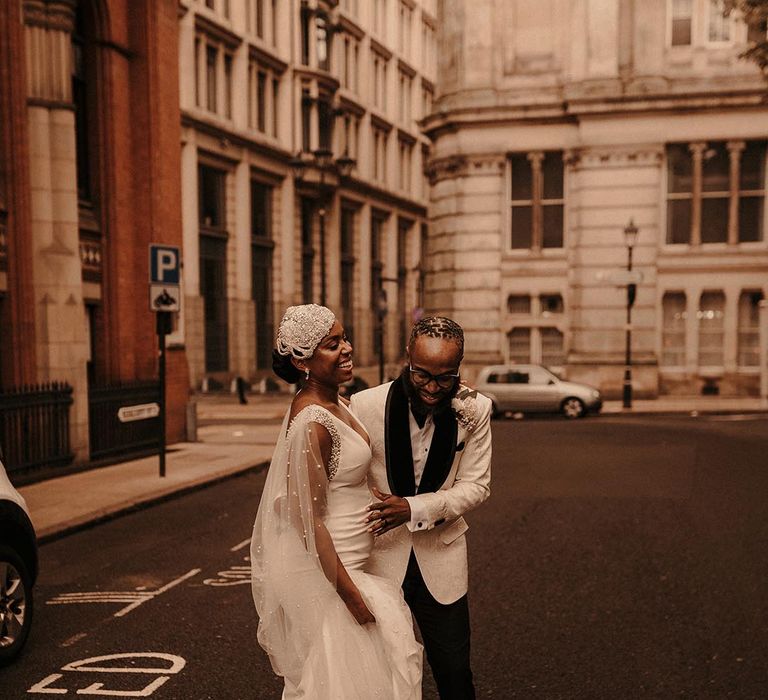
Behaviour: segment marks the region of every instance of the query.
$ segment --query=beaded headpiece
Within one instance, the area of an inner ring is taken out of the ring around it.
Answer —
[[[290,307],[286,310],[281,321],[277,335],[276,348],[278,353],[285,356],[292,356],[298,359],[309,359],[322,339],[328,334],[336,319],[332,311],[326,307],[313,304],[306,304]]]

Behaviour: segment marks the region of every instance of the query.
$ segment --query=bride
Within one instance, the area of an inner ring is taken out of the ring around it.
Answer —
[[[277,375],[292,384],[304,380],[284,420],[272,460],[254,526],[251,548],[253,597],[259,616],[258,641],[270,657],[274,671],[285,678],[283,699],[332,700],[418,700],[421,696],[422,647],[415,641],[410,613],[396,584],[364,572],[374,540],[366,521],[367,507],[373,500],[366,484],[371,452],[367,433],[338,396],[338,385],[352,378],[352,347],[330,309],[312,304],[288,307],[279,327],[273,365]]]

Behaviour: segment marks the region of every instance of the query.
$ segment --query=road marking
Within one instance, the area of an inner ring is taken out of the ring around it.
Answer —
[[[129,603],[113,615],[117,617],[122,617],[149,600],[151,600],[186,580],[200,573],[202,569],[197,568],[191,570],[182,576],[153,591],[141,586],[142,590],[128,591],[106,591],[80,592],[60,594],[46,603],[50,605],[63,604],[110,603]]]
[[[249,563],[248,565],[235,565],[226,570],[217,572],[219,578],[212,578],[204,579],[203,584],[217,587],[232,586],[251,583],[251,567]]]
[[[78,688],[75,694],[84,695],[119,697],[149,697],[169,680],[171,676],[179,673],[186,666],[186,660],[182,657],[172,654],[149,652],[137,652],[133,653],[120,653],[87,658],[68,663],[59,670],[65,672],[123,674],[144,674],[158,676],[141,689],[123,689],[105,688],[104,683],[94,682],[84,688]],[[27,694],[54,694],[61,695],[70,692],[67,688],[50,686],[65,677],[65,673],[55,673],[48,676],[28,689]],[[131,666],[106,666],[101,664],[106,661],[122,661],[131,659],[158,659],[171,664],[167,667],[156,668],[145,665],[141,667]],[[68,675],[67,680],[72,678]]]
[[[732,414],[730,415],[718,415],[708,416],[707,420],[714,422],[726,422],[749,421],[758,421],[767,419],[765,415],[747,414]]]
[[[251,538],[249,538],[244,540],[230,549],[231,553],[239,550],[249,545],[251,541]]]
[[[86,637],[88,633],[82,632],[74,635],[66,640],[60,644],[60,647],[65,648],[71,646],[75,644]]]

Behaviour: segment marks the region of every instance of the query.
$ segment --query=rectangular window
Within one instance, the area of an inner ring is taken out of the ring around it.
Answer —
[[[746,142],[744,149],[741,153],[739,185],[738,224],[738,242],[754,242],[763,240],[764,212],[766,193],[766,142],[753,142]]]
[[[204,325],[204,351],[206,372],[228,371],[228,336],[226,276],[226,238],[200,234],[200,292],[203,299]]]
[[[371,310],[375,318],[379,318],[379,305],[383,295],[383,266],[382,253],[385,218],[375,214],[371,218],[370,241],[370,285]],[[373,323],[373,346],[376,356],[380,356],[381,348],[381,323]]]
[[[279,91],[280,83],[278,78],[272,78],[272,135],[277,138],[279,135],[279,121],[278,117],[279,113]]]
[[[524,249],[559,248],[563,247],[564,212],[564,166],[562,152],[537,152],[529,154],[516,154],[510,157],[511,175],[511,248],[516,249]]]
[[[513,328],[508,335],[509,358],[511,362],[525,364],[531,362],[531,329],[526,327]]]
[[[663,295],[662,306],[663,319],[661,365],[669,367],[685,367],[686,339],[686,321],[687,317],[686,304],[686,295],[682,292],[668,292]]]
[[[559,329],[552,327],[543,327],[539,329],[541,345],[541,363],[548,367],[562,367],[565,363],[565,358],[564,335]]]
[[[741,293],[739,300],[738,313],[738,367],[759,367],[760,363],[759,330],[759,304],[763,297],[762,291],[746,291]]]
[[[331,95],[323,93],[318,100],[318,117],[319,139],[319,148],[325,150],[331,150],[333,139],[333,113],[331,105]]]
[[[254,303],[256,336],[256,364],[258,369],[270,369],[271,362],[274,328],[272,288],[272,263],[274,243],[272,236],[272,187],[256,181],[251,181],[251,205],[252,299]]]
[[[699,367],[722,367],[724,352],[724,318],[725,298],[722,291],[710,291],[701,294],[698,314],[699,328]]]
[[[764,209],[766,190],[765,175],[766,141],[687,143],[667,146],[667,229],[666,240],[668,244],[733,243],[760,241],[764,238]]]
[[[530,295],[519,295],[513,294],[508,297],[507,302],[507,309],[509,314],[530,314],[532,309]]]
[[[222,233],[226,232],[225,207],[225,171],[202,165],[198,169],[199,187],[199,223],[201,228]]]
[[[232,78],[233,58],[231,54],[224,54],[224,64],[225,112],[226,119],[232,119]]]
[[[410,325],[407,310],[407,300],[406,296],[408,271],[407,258],[409,232],[413,225],[412,221],[401,219],[398,222],[397,259],[398,263],[397,274],[397,289],[398,297],[397,301],[398,319],[398,344],[401,349],[406,347],[407,343]]]
[[[344,328],[349,339],[354,343],[354,306],[353,301],[355,297],[354,290],[355,265],[356,261],[355,254],[355,210],[344,206],[341,211],[340,227],[341,259],[341,303]]]
[[[671,0],[672,9],[671,14],[671,46],[688,46],[692,44],[693,0]]]
[[[312,150],[311,145],[311,121],[313,100],[310,95],[309,88],[302,88],[301,118],[302,136],[302,151],[309,152]]]
[[[331,34],[328,30],[328,23],[325,15],[317,15],[315,22],[315,33],[317,61],[318,69],[326,71],[330,71],[331,49]]]
[[[255,21],[256,33],[259,38],[264,38],[264,5],[263,0],[255,0]]]
[[[307,6],[302,6],[300,18],[301,34],[301,61],[302,65],[308,66],[310,62],[310,31],[311,11]]]
[[[714,143],[703,152],[702,163],[701,239],[702,243],[723,243],[728,241],[728,225],[730,162],[728,151],[724,143]]]
[[[195,74],[194,78],[195,84],[195,104],[198,108],[202,106],[201,97],[201,49],[202,43],[200,38],[196,36],[194,44],[194,62]]]
[[[313,274],[315,253],[314,246],[313,228],[314,212],[314,203],[312,199],[303,197],[301,200],[301,226],[302,248],[302,303],[314,303],[314,296]]]
[[[710,43],[726,43],[730,41],[730,36],[731,18],[724,15],[725,9],[723,0],[709,0],[708,5],[708,33],[707,38]]]
[[[217,110],[217,62],[218,52],[216,48],[212,46],[206,46],[206,106],[208,110],[215,113]]]
[[[267,75],[264,71],[259,71],[257,77],[257,128],[260,132],[265,133],[267,128],[266,124],[267,114],[266,95]]]
[[[380,182],[385,182],[387,174],[386,163],[386,151],[387,133],[383,130],[375,127],[373,128],[372,151],[372,174],[374,179]]]

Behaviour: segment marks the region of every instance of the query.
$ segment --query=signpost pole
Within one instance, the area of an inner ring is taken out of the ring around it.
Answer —
[[[159,402],[159,423],[160,427],[159,434],[159,477],[165,477],[166,473],[165,463],[166,451],[166,341],[166,336],[171,330],[171,312],[160,311],[156,313],[156,327],[159,345],[159,387],[160,391]]]

